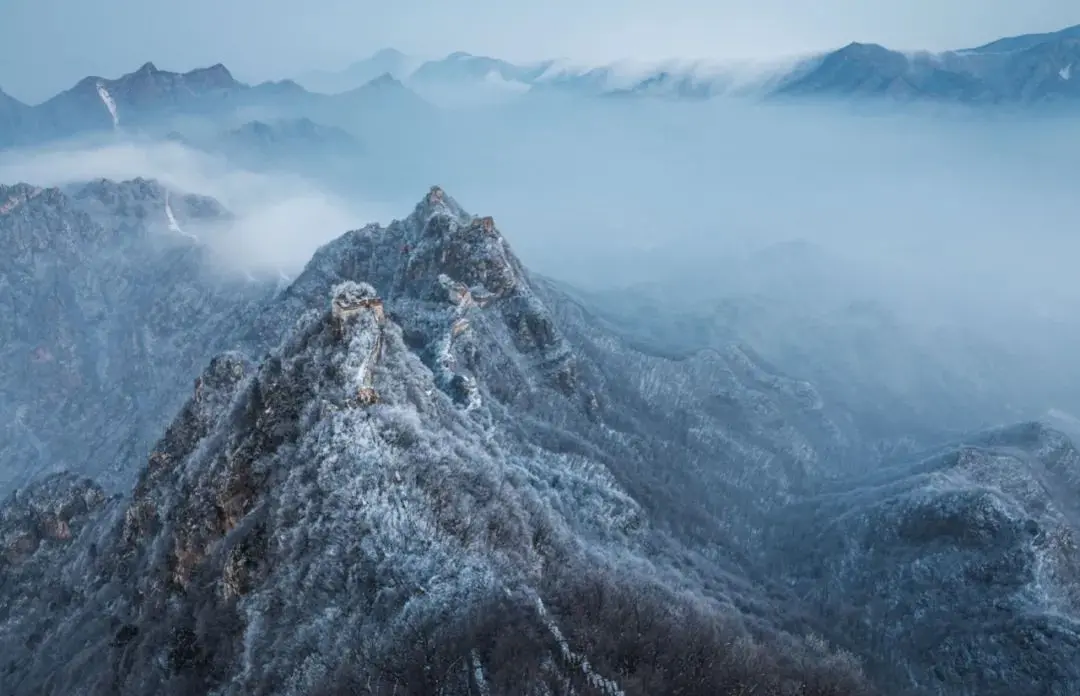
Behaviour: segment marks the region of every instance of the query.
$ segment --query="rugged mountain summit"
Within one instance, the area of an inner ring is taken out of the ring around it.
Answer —
[[[36,188],[25,184],[0,188],[0,236],[6,253],[0,259],[0,359],[0,458],[7,463],[0,474],[0,490],[25,483],[40,473],[65,469],[99,478],[101,483],[122,489],[130,485],[133,459],[141,459],[184,399],[192,380],[212,354],[235,344],[240,318],[275,290],[272,285],[224,279],[209,268],[204,247],[192,236],[208,223],[224,223],[228,214],[213,199],[170,194],[155,181],[140,180],[118,183],[103,180],[65,190]]]
[[[513,254],[491,218],[469,216],[439,188],[434,188],[406,219],[384,228],[374,225],[347,234],[321,249],[281,299],[290,316],[298,316],[324,288],[343,280],[364,279],[379,289],[391,316],[401,316],[408,341],[438,377],[440,386],[462,403],[483,403],[500,414],[517,414],[521,427],[535,428],[555,446],[577,452],[607,451],[634,486],[658,474],[647,461],[665,451],[671,460],[664,475],[683,479],[687,489],[683,510],[695,508],[692,480],[703,475],[716,484],[751,487],[762,481],[769,491],[800,485],[828,453],[839,453],[851,446],[840,415],[825,410],[811,385],[777,374],[739,349],[676,360],[641,353],[597,322],[585,309],[549,284],[531,277]],[[712,467],[719,455],[731,462],[731,467]],[[519,417],[522,410],[538,415],[534,422]],[[679,432],[677,445],[668,440]]]
[[[38,130],[38,137],[64,137],[83,132],[108,129],[124,124],[136,125],[172,111],[211,107],[213,101],[219,101],[248,87],[235,80],[226,68],[220,64],[183,73],[159,70],[153,63],[146,63],[134,72],[112,79],[93,76],[85,78],[70,89],[33,108],[33,114]]]
[[[375,225],[347,235],[321,250],[286,295],[286,301],[307,303],[312,290],[339,279],[363,278],[380,289],[392,311],[419,320],[408,322],[411,342],[442,380],[442,386],[464,404],[479,396],[474,386],[478,377],[485,378],[488,388],[501,402],[512,403],[546,387],[575,397],[576,369],[568,347],[527,280],[527,274],[489,218],[472,218],[438,188],[434,188],[407,219],[384,230]],[[474,321],[495,335],[474,332]]]
[[[96,506],[82,514],[98,519],[64,541],[49,539],[18,565],[3,589],[4,653],[13,657],[0,681],[7,693],[357,693],[672,693],[718,693],[754,686],[761,693],[851,694],[867,690],[852,660],[780,631],[762,592],[721,569],[715,527],[709,560],[649,520],[657,501],[636,502],[618,482],[635,471],[613,468],[620,456],[650,459],[615,429],[614,393],[561,329],[558,319],[489,218],[472,218],[439,189],[433,189],[406,221],[351,232],[319,251],[308,268],[254,327],[256,337],[284,330],[288,338],[256,366],[240,353],[226,353],[211,362],[184,408],[154,449],[129,502]],[[79,584],[61,585],[49,608],[34,596],[35,573],[48,563]],[[671,439],[665,442],[674,472],[685,466]],[[677,570],[668,554],[679,548],[692,571]],[[62,482],[49,482],[38,493],[46,503]]]

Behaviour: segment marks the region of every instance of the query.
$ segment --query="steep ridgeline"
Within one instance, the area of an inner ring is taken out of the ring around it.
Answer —
[[[775,543],[778,575],[789,577],[797,591],[832,628],[830,636],[864,654],[874,672],[885,676],[896,694],[1067,696],[1080,689],[1080,454],[1066,436],[1033,423],[994,430],[905,466],[890,467],[834,487],[829,493],[792,507],[775,530],[783,530]]]
[[[823,642],[779,630],[778,589],[750,581],[729,538],[750,535],[744,522],[783,498],[821,463],[811,439],[828,440],[820,405],[806,386],[769,374],[740,352],[676,362],[636,353],[589,321],[581,308],[531,280],[489,218],[471,218],[437,188],[404,221],[352,231],[324,248],[244,339],[257,343],[285,331],[286,340],[256,365],[237,352],[213,359],[187,403],[153,450],[129,501],[111,500],[73,478],[46,479],[8,503],[0,616],[0,690],[5,693],[572,694],[869,694],[852,658],[832,653]],[[66,521],[67,534],[40,531],[54,518]],[[80,508],[62,502],[74,497],[91,501]]]
[[[272,96],[271,85],[252,87],[235,80],[226,68],[219,64],[182,73],[159,70],[153,63],[147,63],[135,71],[115,79],[92,76],[84,78],[72,87],[42,103],[28,108],[21,140],[25,142],[38,142],[130,126],[142,126],[168,115],[183,113],[218,113],[258,99]]]
[[[742,348],[702,352],[681,361],[639,352],[551,284],[529,276],[489,217],[472,217],[440,189],[434,187],[408,218],[383,228],[375,224],[347,234],[318,251],[306,270],[281,297],[281,310],[265,314],[259,328],[261,336],[280,334],[282,317],[296,318],[334,284],[348,279],[370,282],[381,294],[390,315],[402,325],[408,344],[432,371],[439,387],[465,408],[477,410],[479,418],[506,419],[517,430],[565,456],[596,458],[608,466],[639,501],[656,499],[657,514],[678,510],[679,522],[716,527],[715,497],[718,490],[742,491],[741,496],[784,499],[821,475],[825,461],[851,448],[854,435],[844,426],[844,414],[831,414],[811,385],[775,373]]]
[[[168,114],[200,112],[215,112],[234,107],[242,100],[250,101],[258,95],[265,97],[266,87],[253,88],[236,81],[224,66],[220,65],[179,73],[159,70],[150,62],[135,71],[115,79],[88,76],[75,85],[40,104],[29,106],[0,91],[0,148],[30,145],[87,133],[107,131],[130,125],[143,125]]]
[[[248,324],[243,315],[269,297],[275,288],[267,283],[226,281],[208,269],[205,250],[187,228],[225,220],[226,213],[214,200],[192,196],[171,197],[158,183],[142,180],[117,183],[102,180],[65,191],[22,185],[0,187],[0,370],[0,492],[24,484],[39,473],[64,469],[93,477],[111,489],[128,489],[137,465],[187,396],[194,378],[212,355],[235,344],[238,327]]]

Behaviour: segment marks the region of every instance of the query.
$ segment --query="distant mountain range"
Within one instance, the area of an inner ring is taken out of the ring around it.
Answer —
[[[887,96],[903,99],[931,99],[981,103],[1030,103],[1080,99],[1080,85],[1072,74],[1080,64],[1080,25],[1056,32],[1005,38],[979,47],[940,53],[902,53],[874,44],[855,43],[806,63],[786,78],[776,92],[791,95],[844,95]]]
[[[1073,76],[1080,63],[1080,24],[1057,32],[1004,38],[976,48],[937,52],[900,52],[875,44],[853,43],[828,53],[768,62],[725,63],[679,60],[651,63],[618,62],[602,65],[576,65],[559,59],[518,64],[496,58],[457,52],[438,60],[423,62],[388,48],[337,73],[310,73],[297,79],[310,89],[319,90],[331,84],[336,92],[361,83],[385,71],[421,92],[435,85],[499,85],[511,93],[553,89],[582,94],[704,99],[720,96],[883,97],[904,100],[941,100],[974,103],[1031,103],[1080,98],[1080,87]]]
[[[298,158],[313,158],[325,163],[327,158],[344,157],[360,157],[364,151],[360,143],[351,135],[341,128],[321,125],[307,118],[294,119],[253,120],[236,127],[204,137],[191,136],[176,132],[169,133],[167,139],[190,147],[224,155],[228,158],[246,160],[246,164],[259,168],[283,160],[294,160]]]
[[[172,131],[165,136],[165,140],[214,156],[223,157],[232,164],[249,171],[264,172],[294,173],[324,184],[330,189],[344,181],[355,181],[371,164],[370,152],[361,141],[342,128],[319,124],[305,117],[247,121],[238,127],[228,127],[207,133]]]
[[[405,80],[422,63],[395,49],[389,48],[378,51],[368,58],[354,63],[340,71],[315,70],[297,76],[296,81],[312,91],[328,94],[336,94],[354,89],[384,75],[388,75],[400,81]]]
[[[352,122],[385,116],[396,122],[404,118],[422,118],[431,106],[390,75],[384,75],[354,89],[331,96],[311,92],[289,80],[250,85],[237,80],[220,64],[183,73],[160,70],[152,63],[147,63],[135,71],[112,80],[94,76],[84,78],[71,88],[38,105],[29,106],[0,91],[0,148],[38,143],[98,132],[138,130],[160,127],[171,117],[184,116],[266,115],[278,118],[311,116],[332,124],[345,118]]]
[[[377,123],[421,125],[434,103],[475,104],[522,95],[553,92],[600,97],[641,97],[700,101],[717,97],[780,98],[882,98],[904,101],[931,101],[980,105],[1026,105],[1080,101],[1080,82],[1073,78],[1080,63],[1080,24],[1057,32],[1004,38],[979,47],[941,52],[900,52],[875,44],[853,43],[825,54],[767,62],[719,63],[704,61],[624,62],[587,66],[554,59],[522,64],[457,51],[439,60],[421,61],[387,48],[338,72],[312,72],[296,78],[250,85],[239,81],[221,64],[182,73],[159,70],[152,62],[116,79],[91,76],[40,104],[31,107],[0,91],[0,148],[32,144],[96,132],[159,125],[164,117],[184,115],[215,116],[256,111],[259,117],[307,117],[335,126],[375,116]]]

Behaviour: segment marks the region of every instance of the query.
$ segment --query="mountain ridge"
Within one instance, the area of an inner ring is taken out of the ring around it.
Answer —
[[[1045,66],[1045,77],[1032,81],[1017,53],[1067,43],[1080,36],[1080,24],[1058,31],[1001,38],[975,48],[940,51],[896,51],[874,43],[855,42],[833,50],[784,60],[715,62],[698,60],[657,61],[653,66],[628,67],[624,62],[578,65],[557,58],[517,64],[497,58],[458,51],[439,59],[420,62],[406,75],[394,74],[400,80],[422,84],[449,80],[464,83],[490,80],[493,74],[506,83],[523,85],[534,90],[565,89],[580,94],[602,94],[699,100],[721,96],[765,97],[796,96],[854,96],[958,101],[973,104],[1033,103],[1078,98],[1068,77],[1080,56],[1073,54],[1043,57],[1037,63]],[[987,69],[1002,73],[994,79],[985,79]],[[838,69],[838,63],[853,63],[846,71]],[[1006,59],[995,63],[984,60],[995,56]],[[1052,76],[1056,74],[1065,85],[1055,83]]]
[[[235,340],[227,325],[274,290],[272,281],[225,280],[212,271],[198,233],[229,221],[229,213],[213,199],[170,191],[153,180],[137,179],[126,182],[99,180],[63,188],[0,187],[0,235],[7,251],[1,263],[6,291],[0,322],[5,337],[0,381],[7,396],[0,408],[7,418],[0,443],[3,459],[23,464],[6,470],[0,489],[25,484],[27,475],[64,468],[90,475],[112,490],[123,489],[130,476],[125,460],[148,447],[191,378],[185,373],[208,358],[202,338],[221,347]],[[67,427],[74,420],[86,419],[82,430]]]
[[[402,220],[349,232],[324,247],[253,328],[254,333],[284,331],[284,339],[257,363],[238,352],[219,354],[197,380],[192,394],[147,459],[129,501],[111,501],[82,480],[59,474],[19,494],[2,535],[12,550],[0,615],[13,617],[0,632],[9,661],[0,681],[12,693],[71,691],[183,693],[219,688],[228,692],[337,693],[368,684],[377,692],[559,693],[570,688],[599,694],[698,693],[756,685],[768,694],[809,687],[822,694],[870,693],[853,660],[778,629],[765,608],[742,623],[731,599],[672,589],[640,555],[643,544],[665,539],[643,516],[643,506],[621,490],[613,458],[603,454],[605,426],[591,388],[604,384],[568,346],[554,314],[489,217],[471,216],[437,186]],[[45,534],[28,541],[20,500],[54,513]],[[81,580],[35,596],[35,577],[51,568],[57,577]],[[716,578],[751,607],[764,605],[750,584]],[[638,636],[611,642],[628,621],[639,623]],[[48,623],[49,603],[70,618],[58,627]],[[44,656],[74,655],[64,668]]]
[[[223,64],[197,68],[181,73],[162,70],[149,61],[136,70],[114,79],[91,76],[81,79],[73,86],[36,105],[29,106],[0,93],[0,147],[36,144],[94,133],[150,128],[172,117],[182,115],[211,116],[238,113],[252,106],[273,111],[282,118],[339,117],[337,112],[380,107],[380,100],[391,100],[390,108],[416,111],[422,117],[429,105],[403,85],[376,81],[372,87],[362,86],[345,94],[327,95],[310,92],[290,79],[249,84],[236,80]]]
[[[895,694],[973,693],[972,670],[979,670],[978,693],[1067,693],[1075,677],[1074,598],[1060,592],[1079,563],[1075,512],[1061,504],[1080,481],[1080,455],[1064,435],[1023,423],[945,443],[915,442],[924,453],[876,470],[875,447],[816,386],[784,374],[741,345],[668,357],[638,349],[574,298],[524,268],[492,217],[472,215],[436,185],[401,219],[348,231],[320,248],[287,289],[264,287],[209,311],[221,320],[203,333],[204,299],[160,313],[184,324],[173,335],[205,365],[193,375],[170,371],[159,410],[181,401],[145,452],[121,452],[130,497],[114,496],[76,470],[33,479],[0,507],[0,689],[7,693],[350,693],[492,693],[701,694],[754,689],[763,694],[871,694],[873,681]],[[154,181],[92,182],[79,196],[21,185],[12,214],[46,216],[79,205],[84,232],[95,239],[144,231],[131,220],[164,216],[165,193]],[[93,409],[120,422],[133,405],[103,400],[92,409],[76,409],[63,424],[77,436],[96,429],[80,419]],[[147,272],[166,300],[182,293],[194,268],[166,277],[155,264]],[[923,593],[901,591],[928,576],[940,601],[927,613]],[[31,238],[43,259],[67,247],[41,231]],[[195,199],[178,222],[224,214]],[[86,360],[79,323],[68,323],[74,357]],[[129,269],[107,269],[142,291],[148,283]],[[950,622],[988,627],[986,634],[943,630]],[[1018,625],[1031,640],[992,643]],[[30,441],[3,459],[18,462],[34,449]],[[40,378],[9,394],[39,393]],[[926,657],[948,654],[947,670]]]
[[[598,65],[580,65],[553,59],[518,64],[502,59],[458,51],[438,60],[410,61],[399,52],[381,51],[363,62],[362,79],[339,81],[332,95],[309,90],[290,79],[251,85],[237,81],[221,63],[180,73],[159,70],[152,62],[114,80],[91,76],[37,105],[26,105],[0,91],[0,148],[26,145],[129,126],[141,127],[174,113],[215,114],[249,106],[270,107],[289,117],[329,115],[332,123],[359,102],[392,99],[394,109],[421,111],[432,101],[467,105],[553,91],[588,96],[651,98],[697,101],[718,98],[768,99],[871,99],[906,102],[952,103],[980,107],[998,107],[1072,104],[1080,98],[1080,81],[1071,79],[1080,62],[1080,25],[1055,32],[1002,38],[972,49],[906,52],[892,50],[878,44],[854,42],[832,51],[771,61],[723,62],[672,60],[630,67],[625,61]]]

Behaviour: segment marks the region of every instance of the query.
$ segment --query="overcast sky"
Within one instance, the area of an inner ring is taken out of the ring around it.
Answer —
[[[670,57],[749,58],[789,55],[838,46],[854,40],[872,41],[898,48],[947,48],[974,45],[1005,35],[1053,30],[1080,23],[1080,0],[545,0],[536,3],[507,0],[129,0],[0,0],[0,89],[33,103],[91,74],[113,78],[150,60],[163,69],[182,70],[223,61],[242,80],[290,76],[312,68],[337,68],[387,46],[429,58],[460,50],[514,59],[564,57],[591,60]]]

